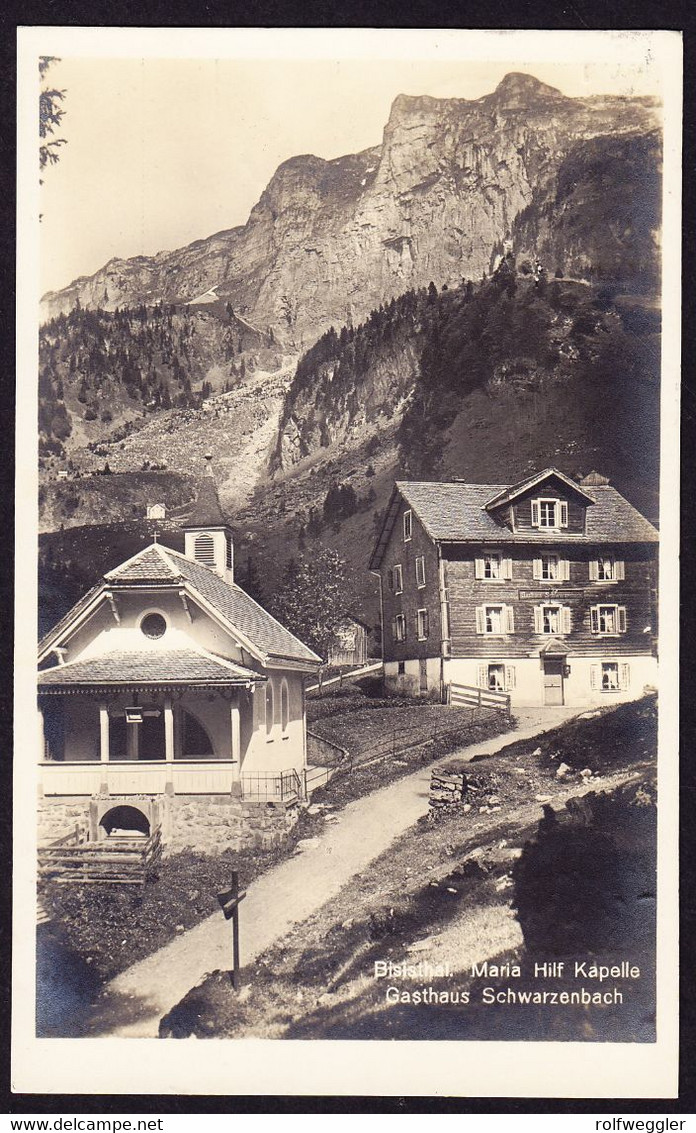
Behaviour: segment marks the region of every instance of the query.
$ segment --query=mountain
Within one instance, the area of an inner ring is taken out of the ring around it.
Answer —
[[[404,295],[377,310],[359,327],[326,332],[300,361],[286,396],[270,471],[281,480],[295,469],[301,475],[350,453],[355,465],[391,445],[394,473],[421,480],[462,476],[473,479],[521,478],[534,468],[553,464],[572,474],[597,466],[654,515],[658,474],[660,350],[660,315],[651,298],[617,293],[566,279],[534,275],[518,267],[509,253],[489,281],[438,292],[434,286]]]
[[[474,100],[399,95],[393,104],[380,146],[329,161],[310,155],[296,156],[279,167],[244,225],[195,242],[181,250],[112,261],[92,276],[79,278],[63,290],[45,295],[41,306],[46,319],[76,306],[107,309],[159,302],[189,303],[215,287],[217,296],[260,333],[270,333],[289,350],[307,348],[326,328],[362,321],[372,309],[407,290],[434,284],[455,286],[463,278],[477,279],[490,270],[492,249],[511,238],[517,218],[529,207],[542,209],[546,194],[553,194],[561,165],[578,144],[597,138],[638,137],[655,129],[658,119],[655,99],[610,97],[569,98],[528,75],[510,73],[490,95]],[[545,232],[555,257],[561,250]]]

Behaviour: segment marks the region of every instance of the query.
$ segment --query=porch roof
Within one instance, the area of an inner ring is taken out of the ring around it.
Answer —
[[[130,687],[225,687],[242,685],[265,680],[259,673],[207,652],[186,649],[176,650],[153,649],[139,652],[115,651],[77,660],[40,671],[38,675],[39,691],[54,692],[119,686]]]

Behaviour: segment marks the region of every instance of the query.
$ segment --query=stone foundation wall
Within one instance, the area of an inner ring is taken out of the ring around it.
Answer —
[[[39,846],[52,841],[74,831],[76,824],[80,827],[81,831],[85,838],[88,836],[89,828],[90,798],[81,796],[73,797],[66,796],[57,798],[40,798],[38,805],[38,830],[37,834]]]
[[[238,851],[248,848],[268,848],[282,843],[299,819],[300,807],[297,803],[290,805],[277,802],[255,802],[226,794],[220,795],[160,796],[157,800],[161,816],[163,851],[165,855],[189,848],[208,854],[219,854],[228,849]],[[40,799],[38,811],[38,832],[40,844],[52,841],[72,831],[78,824],[87,839],[90,829],[90,807],[94,800],[84,797],[50,797]],[[136,796],[113,796],[99,801],[114,806],[123,804],[146,810]]]

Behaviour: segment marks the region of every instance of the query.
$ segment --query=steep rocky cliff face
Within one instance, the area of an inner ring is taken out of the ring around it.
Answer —
[[[210,288],[263,332],[270,327],[287,348],[304,349],[329,327],[361,321],[374,308],[409,289],[475,279],[490,269],[492,248],[509,237],[516,219],[538,194],[550,190],[561,164],[576,143],[604,135],[641,135],[656,127],[658,110],[653,100],[601,97],[574,100],[526,75],[510,74],[491,95],[472,101],[400,96],[394,101],[381,146],[329,162],[310,155],[296,157],[280,166],[244,226],[222,232],[175,252],[110,262],[93,276],[76,280],[67,289],[43,297],[46,318],[75,306],[112,308],[143,302],[192,300]]]
[[[548,272],[589,280],[598,284],[620,281],[632,292],[655,295],[659,292],[660,278],[659,232],[661,221],[661,139],[657,131],[639,135],[598,137],[576,143],[561,163],[555,177],[535,190],[530,205],[520,213],[513,224],[511,242],[519,262],[525,257],[538,257],[547,267]]]

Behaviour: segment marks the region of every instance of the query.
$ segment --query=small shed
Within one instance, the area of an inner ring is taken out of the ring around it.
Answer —
[[[146,517],[149,520],[162,520],[166,518],[166,508],[164,504],[160,503],[147,504]]]
[[[328,647],[328,654],[327,661],[330,666],[354,666],[365,664],[368,658],[368,626],[358,618],[349,616],[340,623]]]

